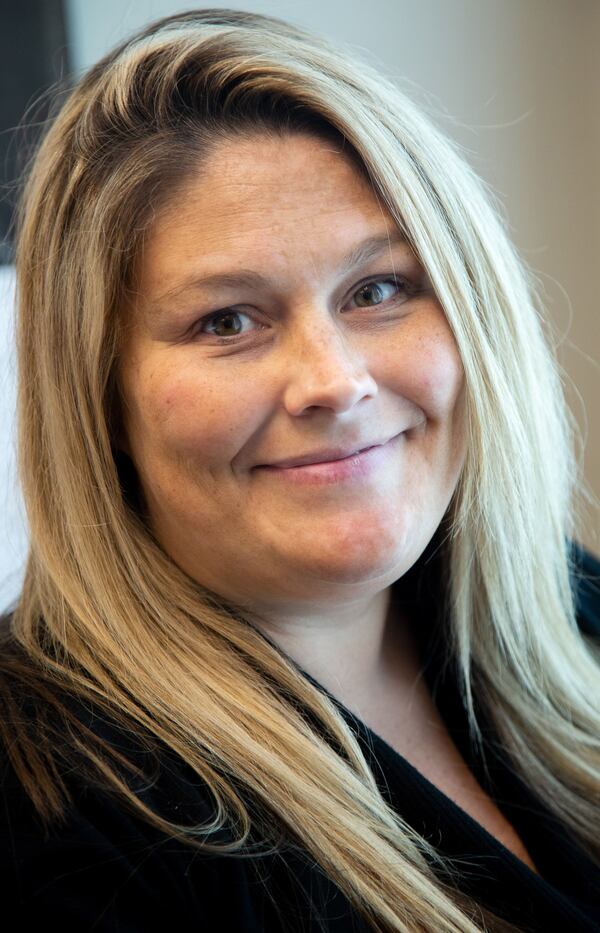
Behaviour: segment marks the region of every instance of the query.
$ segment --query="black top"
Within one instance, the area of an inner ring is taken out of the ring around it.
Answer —
[[[334,884],[298,847],[286,844],[278,854],[259,858],[206,855],[168,838],[127,811],[110,795],[78,782],[76,773],[70,777],[76,800],[67,821],[47,839],[4,753],[0,815],[0,881],[4,913],[18,918],[18,930],[36,930],[55,921],[63,933],[153,933],[157,931],[242,931],[246,933],[294,933],[298,932],[367,933],[369,927]],[[563,827],[514,774],[493,741],[492,730],[485,727],[488,775],[469,742],[465,716],[452,671],[442,670],[440,613],[431,612],[431,624],[422,628],[427,661],[424,674],[452,737],[477,778],[518,832],[538,869],[539,876],[332,696],[353,728],[383,794],[401,816],[443,854],[470,860],[471,867],[463,869],[461,887],[486,907],[527,931],[600,932],[600,872]],[[199,779],[172,753],[156,784],[141,795],[167,817],[186,823],[205,821],[214,812]],[[600,638],[600,561],[575,546],[585,576],[575,581],[579,622],[582,632]],[[417,600],[424,620],[436,599],[434,591],[422,588],[422,578],[410,572],[396,584],[407,604]],[[94,727],[112,741],[123,742],[105,721],[94,720]]]

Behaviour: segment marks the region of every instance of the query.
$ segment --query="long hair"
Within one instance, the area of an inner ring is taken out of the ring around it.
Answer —
[[[478,708],[491,720],[518,774],[600,865],[599,661],[576,624],[568,543],[575,533],[574,491],[583,483],[574,449],[575,429],[536,295],[534,278],[516,254],[492,197],[453,145],[403,92],[352,53],[278,19],[232,10],[207,9],[163,19],[127,41],[88,71],[64,100],[31,163],[21,201],[17,232],[19,464],[30,529],[30,549],[22,593],[12,618],[11,638],[21,654],[2,657],[3,668],[53,709],[31,729],[12,725],[10,749],[18,773],[45,824],[61,819],[70,795],[56,758],[70,735],[75,758],[138,815],[194,846],[225,855],[239,853],[257,825],[268,842],[272,825],[302,846],[377,930],[472,933],[485,927],[485,911],[472,908],[442,876],[454,868],[385,802],[353,731],[336,706],[260,629],[259,619],[192,580],[164,552],[150,530],[134,467],[116,448],[121,406],[116,369],[135,263],[156,212],[201,165],[216,143],[239,134],[305,132],[339,140],[406,236],[430,277],[457,343],[465,374],[467,457],[447,514],[443,542],[448,659],[454,660],[473,739],[483,747]],[[165,744],[201,776],[215,801],[216,818],[194,828],[166,820],[137,795],[111,751],[82,729],[59,690],[99,705],[125,725]],[[223,845],[209,839],[226,825],[239,829],[238,837]],[[16,709],[10,688],[1,686],[7,722]]]

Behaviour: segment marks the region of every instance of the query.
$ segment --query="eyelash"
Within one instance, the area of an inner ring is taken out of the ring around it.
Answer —
[[[416,291],[415,286],[407,279],[401,276],[390,275],[386,276],[371,278],[364,281],[355,288],[353,295],[360,291],[368,285],[379,284],[392,284],[403,288],[408,293]],[[197,336],[202,333],[199,329],[199,325],[204,325],[208,322],[218,320],[222,317],[233,314],[239,315],[252,316],[247,312],[239,311],[234,308],[230,308],[209,313],[198,320],[193,330],[193,336]],[[227,337],[220,337],[208,334],[213,337],[217,345],[230,345],[246,338],[248,334],[240,334]],[[383,302],[378,305],[374,305],[373,308],[377,309],[388,302]],[[397,299],[394,297],[388,300],[393,302]]]

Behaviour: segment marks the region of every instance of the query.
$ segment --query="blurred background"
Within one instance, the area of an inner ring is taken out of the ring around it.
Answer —
[[[206,3],[214,8],[230,7],[278,16],[353,47],[357,56],[380,68],[429,113],[436,124],[459,143],[466,158],[494,192],[520,254],[536,273],[548,313],[559,333],[558,357],[562,366],[568,401],[583,430],[585,444],[581,456],[589,489],[600,498],[600,290],[592,273],[600,261],[600,205],[598,175],[600,160],[600,4],[597,0],[372,0],[365,4],[350,4],[345,0],[244,0],[238,3]],[[15,424],[14,277],[10,222],[14,204],[14,188],[27,151],[43,124],[46,105],[36,105],[41,93],[63,78],[80,75],[118,42],[154,19],[194,8],[194,4],[151,0],[0,0],[0,348],[0,611],[11,604],[19,592],[27,546],[26,523],[15,470]],[[582,502],[583,522],[578,539],[600,554],[599,513]]]

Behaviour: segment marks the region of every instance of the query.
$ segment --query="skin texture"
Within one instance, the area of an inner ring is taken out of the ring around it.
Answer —
[[[415,673],[407,624],[390,599],[390,586],[417,561],[444,516],[464,463],[463,393],[464,375],[454,338],[425,273],[406,242],[384,248],[378,256],[344,273],[341,258],[371,235],[397,232],[394,221],[348,158],[332,144],[301,133],[276,139],[258,135],[219,144],[202,168],[156,217],[139,261],[136,297],[126,312],[127,328],[120,361],[120,386],[124,405],[122,445],[135,463],[157,539],[182,569],[206,587],[262,615],[265,632],[314,677],[352,706],[362,703],[391,678]],[[364,478],[342,483],[299,486],[258,466],[335,445],[360,447],[405,431],[384,463]],[[187,277],[252,269],[268,279],[263,286],[179,288]],[[234,307],[238,316],[200,321],[204,314]],[[410,280],[410,288],[382,282],[395,273]],[[364,289],[365,280],[376,278],[380,287]]]

